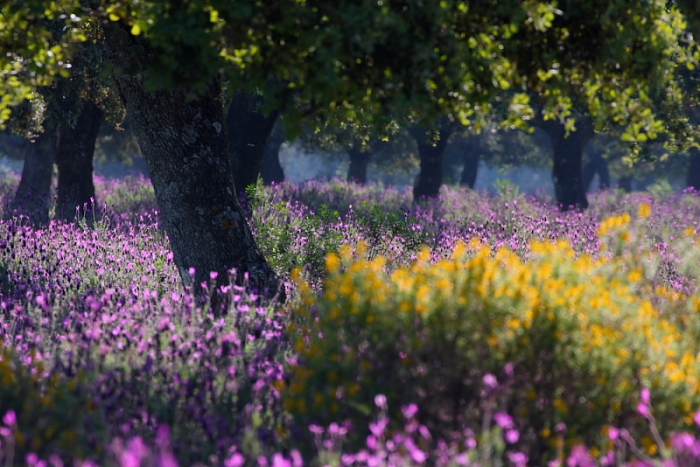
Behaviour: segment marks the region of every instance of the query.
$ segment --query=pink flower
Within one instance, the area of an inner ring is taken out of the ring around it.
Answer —
[[[595,467],[595,461],[587,450],[583,445],[578,445],[573,448],[571,453],[567,461],[567,465],[570,467]]]
[[[384,418],[383,418],[374,423],[370,423],[369,427],[371,432],[377,437],[379,437],[383,434],[385,429],[388,424],[388,419]]]
[[[508,453],[509,460],[516,466],[518,467],[525,466],[529,460],[528,456],[521,452],[516,452],[514,453]]]
[[[498,412],[493,415],[494,420],[501,428],[506,429],[513,427],[513,420],[511,416],[504,412]]]
[[[618,439],[619,435],[619,431],[618,429],[614,427],[610,427],[608,435],[610,439],[610,440],[614,441]]]
[[[239,453],[234,453],[230,458],[224,461],[224,463],[225,467],[239,467],[243,466],[245,460],[243,456]]]
[[[274,454],[273,458],[272,467],[292,467],[292,462],[284,458],[281,454],[277,453],[278,454]]]
[[[386,409],[387,405],[387,401],[386,396],[380,394],[380,395],[375,396],[374,400],[376,405],[381,409]]]
[[[647,388],[643,388],[641,391],[641,399],[643,404],[649,405],[650,403],[650,390]]]
[[[317,434],[321,434],[324,432],[324,428],[320,426],[314,424],[310,424],[312,425],[309,425],[309,429],[312,433]]]
[[[420,464],[424,463],[427,459],[427,456],[423,451],[416,447],[414,447],[411,451],[410,453],[412,458],[415,462]]]
[[[17,420],[16,414],[13,410],[9,410],[3,418],[3,422],[6,426],[11,427],[15,425]]]
[[[515,429],[510,429],[506,431],[505,438],[508,443],[512,444],[516,443],[519,439],[519,432]]]
[[[405,418],[408,419],[412,418],[418,411],[418,406],[415,404],[410,404],[407,406],[402,407],[402,411]]]
[[[649,406],[643,403],[639,403],[641,404],[638,404],[637,409],[638,413],[648,419],[650,415],[650,411]]]
[[[498,382],[496,378],[493,374],[487,373],[489,374],[484,375],[483,380],[487,387],[493,388],[494,389],[498,387]]]

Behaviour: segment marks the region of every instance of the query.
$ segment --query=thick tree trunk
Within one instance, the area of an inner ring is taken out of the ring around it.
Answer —
[[[278,123],[274,126],[266,145],[262,163],[261,174],[264,184],[269,186],[273,183],[280,183],[284,181],[285,177],[283,169],[280,162],[279,155],[282,144],[286,141],[286,134],[279,118]]]
[[[82,216],[87,214],[85,207],[89,210],[93,208],[93,201],[95,197],[95,189],[93,179],[93,160],[95,144],[103,117],[103,111],[90,101],[84,101],[82,108],[74,127],[64,125],[59,127],[58,136],[58,147],[56,157],[58,172],[58,182],[55,218],[66,221],[74,221],[78,207]]]
[[[28,143],[25,154],[25,158],[20,183],[13,199],[7,208],[4,217],[8,219],[15,216],[24,215],[29,217],[34,226],[38,227],[48,224],[51,194],[51,185],[54,163],[56,157],[57,135],[56,128],[45,125],[45,130],[35,141]]]
[[[243,193],[246,187],[256,183],[261,170],[266,145],[279,114],[276,110],[266,115],[262,112],[266,101],[262,95],[239,91],[235,95],[227,113],[226,120],[229,136],[229,149],[234,177],[235,186],[239,193]]]
[[[347,180],[358,184],[367,184],[367,169],[372,157],[372,152],[368,150],[364,152],[361,147],[353,147],[348,149],[349,161],[349,166]]]
[[[541,127],[549,136],[553,151],[553,179],[556,199],[561,210],[567,210],[571,208],[586,209],[588,205],[583,179],[582,160],[584,148],[594,135],[593,122],[587,117],[577,118],[576,125],[576,131],[571,132],[567,138],[564,125],[557,120],[550,120],[541,122]]]
[[[700,191],[700,149],[694,147],[690,149],[690,150],[688,171],[686,181],[687,186],[695,189],[696,190]]]
[[[443,181],[443,168],[444,154],[447,142],[451,134],[451,129],[448,123],[443,122],[437,132],[436,139],[426,128],[419,126],[413,126],[410,131],[417,143],[420,160],[420,171],[413,192],[414,201],[418,201],[422,198],[435,198],[439,196],[439,191]]]
[[[603,158],[601,154],[596,152],[589,154],[589,162],[583,167],[583,174],[584,186],[587,193],[589,190],[592,182],[596,174],[599,176],[599,188],[602,190],[610,188],[610,178],[607,160]]]
[[[468,141],[466,144],[468,145],[464,153],[464,165],[460,180],[460,185],[473,189],[475,184],[478,173],[478,169],[481,153],[481,146],[477,143]]]
[[[125,72],[116,76],[115,81],[121,98],[132,121],[134,133],[147,164],[164,225],[184,284],[201,293],[200,284],[204,282],[211,284],[210,272],[217,273],[216,285],[228,284],[228,270],[235,269],[238,283],[248,274],[250,282],[262,295],[271,296],[277,293],[279,282],[257,245],[244,216],[235,192],[219,82],[212,82],[205,94],[193,97],[188,89],[176,88],[166,91],[151,92],[146,90],[143,74],[134,65],[134,60],[148,60],[148,44],[140,37],[133,36],[117,23],[108,22],[104,27],[110,62]],[[139,57],[135,52],[135,42],[144,53]],[[189,269],[194,267],[194,275],[190,276]]]

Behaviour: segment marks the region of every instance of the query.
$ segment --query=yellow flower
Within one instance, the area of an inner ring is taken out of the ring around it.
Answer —
[[[339,271],[340,267],[340,259],[338,255],[334,253],[330,253],[326,259],[326,269],[328,273],[335,273]]]
[[[652,211],[651,207],[648,203],[643,203],[639,205],[638,213],[638,217],[643,218],[649,217],[651,215]]]

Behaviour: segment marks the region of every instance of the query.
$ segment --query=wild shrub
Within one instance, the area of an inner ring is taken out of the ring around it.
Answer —
[[[693,422],[677,415],[689,413],[698,404],[697,314],[663,314],[656,310],[646,292],[645,271],[622,252],[605,250],[597,259],[585,254],[577,255],[567,241],[551,242],[532,241],[527,261],[505,248],[494,251],[477,241],[457,245],[451,258],[430,262],[431,253],[425,248],[413,265],[387,272],[384,257],[368,260],[345,249],[326,258],[327,275],[323,296],[307,296],[297,313],[302,321],[292,329],[299,358],[291,368],[293,375],[283,397],[295,423],[301,426],[350,420],[354,426],[366,427],[374,395],[384,393],[393,409],[414,402],[421,407],[420,419],[438,436],[447,438],[465,426],[477,426],[482,416],[478,403],[484,375],[495,373],[502,385],[501,409],[515,415],[524,448],[536,459],[556,445],[556,427],[567,426],[566,439],[594,446],[607,443],[604,426],[626,427],[639,440],[649,432],[645,422],[636,409],[641,388],[652,388],[657,423],[666,431]],[[629,238],[623,231],[630,218],[625,214],[603,223],[601,235],[616,236],[621,242]]]
[[[104,444],[107,439],[107,432],[89,390],[88,378],[83,370],[78,371],[58,365],[50,371],[40,360],[23,359],[3,345],[0,349],[0,415],[3,419],[0,457],[5,465],[12,465],[11,457],[21,463],[30,452],[46,460],[54,455],[65,461],[104,454]]]

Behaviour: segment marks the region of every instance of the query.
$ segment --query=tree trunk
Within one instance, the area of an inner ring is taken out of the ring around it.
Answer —
[[[349,168],[347,178],[348,182],[353,182],[359,184],[367,184],[367,169],[372,157],[372,152],[368,150],[364,151],[361,147],[356,147],[354,146],[348,149],[349,161]]]
[[[618,188],[619,188],[628,193],[632,192],[632,185],[633,177],[631,176],[622,176],[618,181]]]
[[[696,190],[696,191],[700,191],[700,149],[694,147],[690,149],[688,172],[686,180],[687,186],[692,188]]]
[[[239,194],[244,193],[246,187],[256,183],[260,173],[267,142],[279,114],[276,109],[267,115],[263,113],[265,102],[263,95],[239,91],[235,95],[227,113],[226,119],[229,135],[229,150],[234,177],[235,186]]]
[[[25,158],[20,182],[14,197],[5,212],[5,218],[9,219],[15,216],[23,215],[28,216],[35,227],[48,225],[51,194],[51,185],[54,163],[56,156],[57,134],[56,128],[45,124],[45,130],[35,141],[28,143],[25,154]]]
[[[478,167],[481,154],[481,148],[479,144],[475,142],[473,143],[467,140],[466,144],[468,145],[464,153],[464,165],[460,180],[460,185],[472,189],[474,188],[478,172]]]
[[[273,183],[280,183],[284,181],[285,177],[283,169],[280,162],[279,155],[282,144],[286,141],[286,135],[280,118],[275,126],[274,126],[266,145],[262,163],[261,174],[264,184],[269,186]]]
[[[597,152],[589,154],[589,162],[583,167],[583,174],[584,186],[587,193],[596,174],[599,176],[599,188],[602,190],[610,188],[610,179],[607,159],[603,158],[601,154]]]
[[[437,132],[429,132],[426,128],[419,126],[412,127],[410,131],[417,143],[420,160],[420,170],[413,191],[414,202],[424,198],[435,198],[439,196],[439,191],[443,181],[443,166],[444,154],[447,142],[451,134],[451,129],[448,123],[443,122],[440,126]],[[432,138],[434,134],[437,138]]]
[[[125,72],[115,76],[116,86],[133,124],[133,130],[144,158],[148,166],[157,201],[174,256],[184,284],[201,293],[200,283],[211,283],[210,272],[217,272],[216,285],[228,284],[228,270],[235,269],[237,282],[242,282],[245,273],[259,294],[270,297],[277,293],[279,282],[257,245],[244,216],[235,191],[219,81],[212,82],[204,94],[194,95],[187,89],[179,88],[154,92],[146,90],[142,69],[149,57],[148,43],[141,37],[132,35],[116,22],[106,22],[104,28],[109,59],[117,69]],[[140,59],[141,73],[127,74]],[[136,43],[142,52],[141,57],[136,54]],[[194,267],[194,275],[190,276],[189,269]]]
[[[58,178],[56,209],[55,218],[69,222],[75,219],[77,208],[81,210],[81,215],[87,215],[85,207],[89,210],[93,208],[93,202],[95,195],[95,189],[93,181],[93,160],[95,144],[103,117],[103,111],[90,101],[83,101],[82,108],[74,127],[64,125],[59,127],[57,156]]]
[[[576,125],[576,130],[570,133],[567,138],[564,125],[557,120],[549,120],[541,122],[541,127],[549,136],[553,151],[553,178],[556,200],[561,209],[565,211],[571,208],[586,209],[588,205],[583,179],[582,160],[584,148],[594,135],[593,123],[588,117],[577,118]]]

